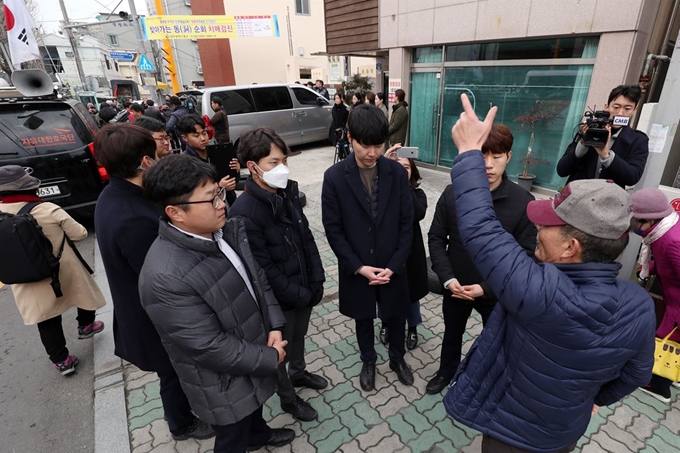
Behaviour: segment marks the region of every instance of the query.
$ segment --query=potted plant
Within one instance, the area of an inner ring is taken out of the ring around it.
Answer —
[[[549,165],[548,161],[534,155],[534,144],[536,128],[537,125],[547,125],[559,116],[556,114],[541,101],[536,101],[528,111],[513,120],[522,124],[520,130],[525,130],[529,129],[531,133],[528,147],[526,155],[522,158],[523,166],[523,172],[517,175],[519,185],[529,191],[530,191],[536,175],[529,173],[530,168],[538,164],[545,165]]]

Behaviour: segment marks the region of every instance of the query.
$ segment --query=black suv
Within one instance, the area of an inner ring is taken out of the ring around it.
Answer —
[[[41,180],[39,196],[46,201],[53,202],[77,217],[89,217],[93,215],[97,198],[109,179],[105,169],[96,162],[93,153],[93,142],[98,126],[83,104],[73,100],[62,100],[20,99],[0,100],[0,166],[13,164],[23,166],[33,176]]]

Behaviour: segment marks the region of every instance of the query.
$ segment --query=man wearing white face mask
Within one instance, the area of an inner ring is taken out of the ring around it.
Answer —
[[[289,342],[286,348],[286,361],[279,365],[277,372],[277,392],[280,398],[282,409],[302,421],[311,421],[317,417],[317,411],[295,394],[295,387],[322,389],[328,385],[327,379],[307,372],[304,357],[304,343],[313,306],[319,303],[323,295],[324,272],[318,250],[299,202],[299,195],[297,183],[288,179],[289,172],[287,164],[288,146],[271,128],[258,128],[241,134],[239,141],[239,159],[246,164],[251,175],[246,183],[243,195],[238,198],[229,210],[229,217],[243,217],[252,253],[264,271],[286,319],[286,324],[283,330],[283,338]]]

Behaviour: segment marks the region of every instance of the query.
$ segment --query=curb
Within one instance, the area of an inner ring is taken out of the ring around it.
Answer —
[[[95,440],[94,453],[131,453],[127,415],[122,360],[114,355],[113,320],[113,304],[111,299],[109,287],[97,242],[95,240],[94,255],[94,278],[105,297],[107,304],[97,312],[97,317],[105,323],[107,327],[101,334],[94,337],[94,427]]]

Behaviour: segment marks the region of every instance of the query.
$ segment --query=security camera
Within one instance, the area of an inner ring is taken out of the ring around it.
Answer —
[[[128,13],[124,11],[120,11],[118,14],[121,19],[126,20],[131,20],[129,13]]]

